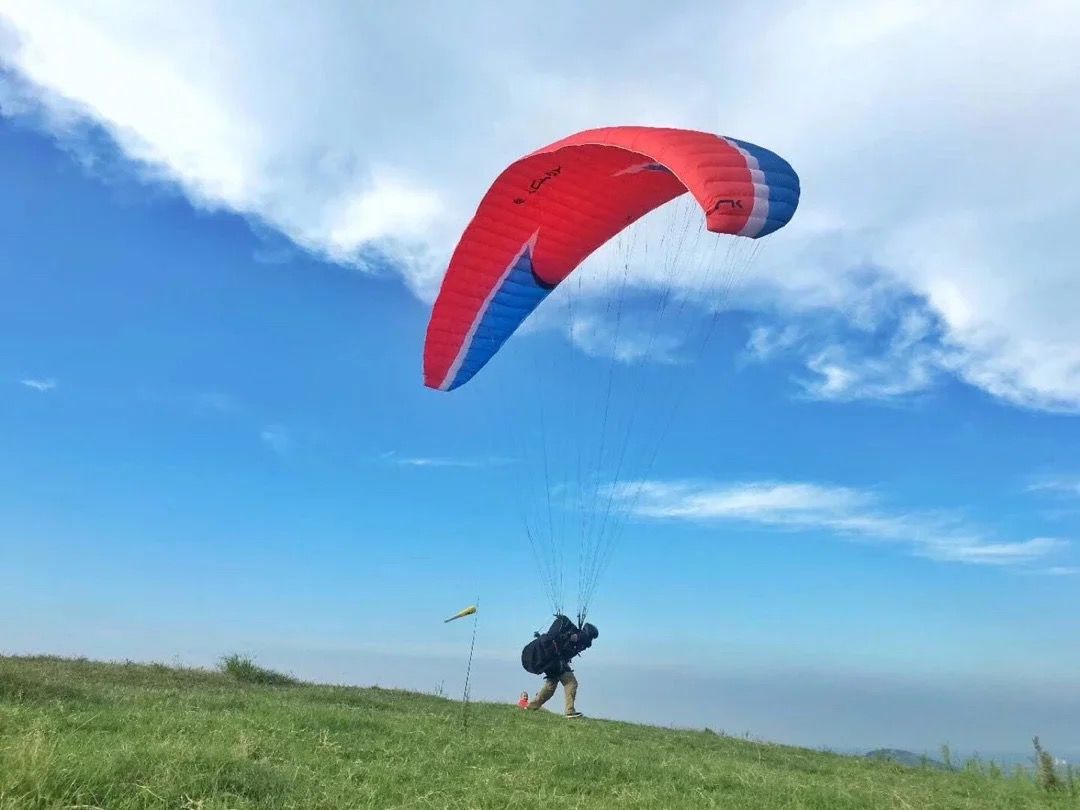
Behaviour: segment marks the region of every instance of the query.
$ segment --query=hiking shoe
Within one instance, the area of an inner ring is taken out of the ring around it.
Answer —
[[[574,711],[576,712],[567,713],[565,716],[569,719],[580,718],[584,716],[580,711]]]

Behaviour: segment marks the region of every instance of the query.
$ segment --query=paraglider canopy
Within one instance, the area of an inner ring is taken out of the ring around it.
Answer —
[[[776,231],[791,219],[799,201],[799,179],[786,160],[754,144],[698,131],[641,127],[612,127],[581,132],[533,152],[509,165],[492,184],[456,247],[428,326],[424,352],[424,383],[434,389],[453,390],[473,378],[533,310],[593,251],[651,210],[689,191],[700,204],[709,231],[756,239]]]

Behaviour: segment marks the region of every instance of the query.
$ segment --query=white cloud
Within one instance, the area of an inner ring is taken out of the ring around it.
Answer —
[[[842,345],[833,345],[807,359],[807,368],[817,376],[803,383],[804,390],[810,398],[841,400],[864,399],[894,399],[924,390],[930,386],[937,371],[934,352],[917,352],[898,356],[870,357],[853,357],[849,349]]]
[[[40,392],[48,392],[56,389],[57,385],[56,381],[52,379],[27,378],[20,380],[20,384],[24,386]]]
[[[746,347],[746,358],[752,362],[765,362],[784,357],[795,357],[805,370],[794,376],[804,395],[812,399],[847,401],[860,399],[897,400],[927,390],[948,367],[949,354],[940,346],[940,325],[920,302],[898,302],[889,316],[874,316],[863,329],[851,328],[851,323],[839,323],[835,318],[801,319],[784,327],[758,326],[752,329]]]
[[[479,468],[501,466],[510,463],[510,459],[501,457],[467,458],[457,458],[433,456],[402,456],[393,451],[389,451],[379,456],[383,460],[396,465],[409,467],[458,468]]]
[[[233,396],[219,391],[204,391],[193,396],[193,406],[196,413],[201,414],[228,414],[236,412],[239,408],[239,404]]]
[[[128,157],[142,165],[146,177],[177,182],[197,205],[238,211],[283,231],[301,245],[336,261],[365,265],[365,248],[397,243],[402,257],[425,253],[425,233],[440,205],[438,194],[392,149],[378,153],[365,150],[377,114],[387,127],[393,108],[379,109],[370,97],[350,110],[350,90],[363,90],[347,52],[348,40],[333,30],[335,15],[316,23],[308,13],[310,42],[279,26],[258,8],[230,12],[207,3],[150,13],[122,4],[97,3],[78,8],[35,3],[11,3],[4,9],[18,41],[5,56],[37,89],[50,127],[62,138],[73,133],[82,119],[103,126]]]
[[[1038,572],[1050,576],[1071,576],[1080,574],[1080,567],[1060,566],[1053,566],[1048,568],[1042,569]]]
[[[273,424],[263,428],[260,433],[260,439],[265,445],[277,453],[282,454],[287,452],[292,446],[293,442],[292,437],[288,429],[281,425]]]
[[[749,360],[761,362],[771,360],[795,347],[805,338],[798,326],[791,324],[781,327],[756,326],[751,330],[746,347],[746,352]]]
[[[901,545],[914,555],[940,561],[1003,566],[1029,564],[1068,547],[1068,541],[1055,538],[1038,537],[1017,541],[1001,541],[958,518],[934,512],[902,512],[886,509],[874,493],[857,489],[798,482],[767,481],[730,483],[639,481],[619,484],[611,491],[622,507],[641,518],[686,520],[698,522],[741,521],[779,529],[828,532],[847,539]]]
[[[1080,477],[1066,476],[1058,476],[1054,477],[1044,477],[1028,485],[1027,490],[1033,492],[1043,492],[1058,495],[1080,497]]]
[[[1080,8],[1069,0],[911,4],[895,0],[774,3],[767,14],[729,4],[613,2],[588,6],[558,0],[533,9],[500,3],[428,4],[422,12],[388,3],[374,12],[346,2],[278,3],[273,15],[257,4],[219,4],[203,0],[150,10],[133,4],[7,0],[1,13],[11,32],[0,40],[0,56],[31,84],[32,99],[6,88],[6,113],[44,107],[43,125],[68,140],[85,120],[101,125],[148,176],[177,183],[198,205],[241,212],[326,257],[368,269],[389,255],[415,292],[430,301],[450,249],[491,179],[509,160],[570,132],[590,126],[627,122],[695,127],[760,141],[789,157],[803,178],[803,205],[791,226],[775,236],[735,301],[787,320],[827,312],[867,329],[914,294],[941,327],[901,363],[846,345],[817,360],[820,395],[890,397],[931,385],[938,374],[950,373],[1008,402],[1029,408],[1075,411],[1080,405],[1080,291],[1071,229],[1080,205]],[[724,278],[704,279],[712,264],[694,259],[663,280],[659,263],[635,269],[635,274],[713,303]],[[594,273],[590,284],[612,284],[612,274]]]
[[[682,362],[678,352],[682,342],[679,337],[662,333],[654,326],[631,323],[620,323],[595,315],[574,317],[568,329],[571,342],[586,354],[595,357],[615,359],[618,363],[629,364],[645,361],[652,363],[671,364]]]

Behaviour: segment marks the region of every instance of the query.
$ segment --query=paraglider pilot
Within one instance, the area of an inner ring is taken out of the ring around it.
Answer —
[[[566,616],[557,614],[554,622],[546,633],[539,634],[522,650],[522,663],[526,671],[545,676],[543,684],[526,708],[536,711],[553,696],[559,683],[564,687],[565,713],[568,718],[577,718],[583,716],[575,707],[578,682],[570,665],[570,660],[588,648],[598,636],[598,629],[590,623],[584,623],[580,629]]]

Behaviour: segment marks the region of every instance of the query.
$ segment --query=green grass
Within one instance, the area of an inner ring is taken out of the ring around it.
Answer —
[[[231,808],[570,808],[822,808],[1080,808],[1080,798],[1066,788],[1052,793],[1038,787],[1029,774],[992,773],[986,768],[944,772],[725,737],[707,732],[683,732],[597,720],[571,721],[548,713],[525,713],[513,706],[472,704],[465,730],[461,704],[438,697],[390,690],[263,682],[271,671],[223,663],[223,672],[72,660],[0,657],[0,808],[178,808],[212,810]]]
[[[220,662],[221,671],[240,681],[256,684],[281,686],[288,685],[298,685],[298,680],[292,677],[272,670],[257,666],[252,658],[237,654],[230,654],[222,658]]]

